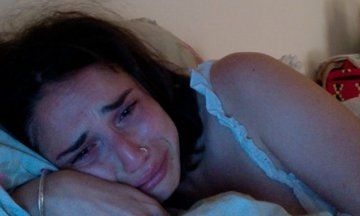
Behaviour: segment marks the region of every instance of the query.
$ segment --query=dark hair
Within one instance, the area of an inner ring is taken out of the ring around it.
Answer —
[[[0,122],[12,135],[27,145],[31,146],[27,131],[27,125],[32,116],[32,107],[41,97],[41,89],[45,84],[64,80],[75,74],[78,70],[91,64],[99,62],[110,65],[116,65],[122,68],[127,73],[138,81],[162,107],[175,123],[179,134],[182,171],[194,169],[194,164],[189,163],[191,154],[195,149],[195,144],[202,132],[202,124],[198,112],[198,107],[195,93],[189,86],[189,77],[177,74],[164,65],[165,61],[148,48],[133,34],[128,30],[105,20],[78,12],[70,12],[60,13],[46,18],[36,24],[29,27],[12,39],[0,41],[0,71],[1,75],[0,88],[1,99]]]

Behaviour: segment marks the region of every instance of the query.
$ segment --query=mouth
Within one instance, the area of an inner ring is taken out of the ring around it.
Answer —
[[[149,192],[159,184],[165,176],[167,172],[168,157],[166,152],[163,157],[163,158],[160,163],[149,169],[149,170],[141,182],[142,182],[137,188],[144,192]]]

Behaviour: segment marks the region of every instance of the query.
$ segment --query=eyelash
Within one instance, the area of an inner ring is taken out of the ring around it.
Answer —
[[[118,124],[129,115],[131,115],[137,103],[137,101],[136,101],[132,103],[128,106],[117,116],[116,117],[115,122],[115,126],[119,126]]]
[[[132,112],[134,109],[137,102],[135,101],[128,106],[120,113],[119,117],[116,117],[116,125],[129,115],[133,113]],[[84,158],[96,145],[97,144],[92,144],[85,148],[78,154],[76,156],[71,162],[71,164],[73,164]]]
[[[77,154],[75,158],[71,161],[71,164],[73,164],[80,160],[82,160],[84,157],[85,156],[95,147],[96,147],[97,144],[95,143],[93,144],[92,144],[83,149],[81,152]]]

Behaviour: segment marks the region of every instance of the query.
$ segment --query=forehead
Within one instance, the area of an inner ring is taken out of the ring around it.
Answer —
[[[139,86],[132,78],[119,68],[115,71],[107,66],[96,64],[82,69],[73,76],[66,80],[58,83],[53,83],[46,85],[42,91],[43,96],[34,108],[34,121],[37,127],[38,134],[35,135],[40,143],[45,140],[48,145],[71,142],[71,138],[85,129],[84,126],[89,125],[87,121],[91,121],[100,117],[98,112],[102,106],[114,101],[121,93],[130,88],[139,90]],[[45,149],[40,145],[40,150],[44,153]],[[56,140],[52,139],[56,136]]]
[[[48,84],[42,90],[45,100],[51,98],[55,99],[62,96],[75,95],[83,95],[81,96],[96,94],[100,94],[106,92],[108,95],[108,91],[122,88],[124,86],[131,85],[135,85],[135,81],[120,68],[118,67],[113,67],[111,68],[105,65],[99,64],[94,64],[81,69],[74,75],[64,81]]]

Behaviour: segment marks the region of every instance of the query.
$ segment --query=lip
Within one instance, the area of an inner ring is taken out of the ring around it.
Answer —
[[[167,172],[168,157],[166,152],[163,158],[160,163],[148,172],[143,179],[141,184],[138,187],[141,191],[148,192],[150,191],[160,183],[165,176]]]

